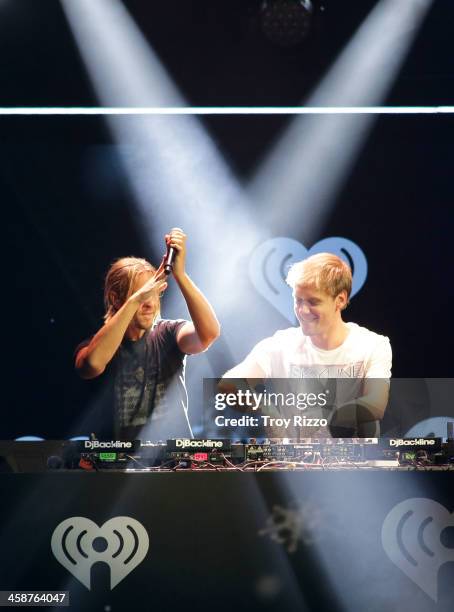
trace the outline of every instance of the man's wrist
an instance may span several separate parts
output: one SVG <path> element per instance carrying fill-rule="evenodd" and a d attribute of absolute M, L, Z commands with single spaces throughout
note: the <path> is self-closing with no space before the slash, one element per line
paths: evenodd
<path fill-rule="evenodd" d="M 124 306 L 132 310 L 133 308 L 136 309 L 140 306 L 140 301 L 137 296 L 133 295 L 126 300 Z"/>
<path fill-rule="evenodd" d="M 181 273 L 177 272 L 174 272 L 174 277 L 176 281 L 180 288 L 188 284 L 190 280 L 188 275 L 184 269 Z"/>

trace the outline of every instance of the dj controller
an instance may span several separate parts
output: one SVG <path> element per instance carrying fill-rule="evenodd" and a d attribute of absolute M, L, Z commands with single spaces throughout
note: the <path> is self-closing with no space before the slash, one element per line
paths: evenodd
<path fill-rule="evenodd" d="M 248 471 L 340 468 L 388 468 L 409 467 L 425 469 L 436 467 L 454 468 L 454 441 L 443 442 L 441 438 L 310 438 L 297 440 L 277 439 L 234 441 L 227 439 L 192 439 L 179 438 L 156 444 L 137 441 L 82 441 L 72 448 L 72 454 L 66 454 L 65 468 L 93 470 L 112 469 L 158 471 L 168 471 L 185 470 Z"/>
<path fill-rule="evenodd" d="M 25 472 L 38 472 L 61 469 L 68 470 L 102 471 L 107 470 L 134 471 L 250 471 L 369 468 L 374 469 L 454 469 L 454 440 L 449 438 L 445 442 L 440 438 L 308 438 L 296 440 L 286 439 L 252 439 L 237 441 L 210 438 L 200 439 L 178 438 L 159 443 L 154 443 L 137 440 L 97 440 L 25 442 L 0 442 L 0 471 Z"/>

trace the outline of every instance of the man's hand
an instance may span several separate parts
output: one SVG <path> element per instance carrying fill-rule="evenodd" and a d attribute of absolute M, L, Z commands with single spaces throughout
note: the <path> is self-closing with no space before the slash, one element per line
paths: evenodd
<path fill-rule="evenodd" d="M 166 277 L 164 271 L 164 258 L 156 271 L 143 286 L 130 297 L 129 301 L 140 305 L 154 296 L 157 302 L 159 297 L 167 287 Z"/>
<path fill-rule="evenodd" d="M 173 266 L 173 274 L 176 279 L 181 279 L 184 277 L 185 273 L 186 245 L 186 234 L 179 228 L 173 228 L 170 233 L 165 236 L 165 239 L 167 248 L 173 247 L 177 252 Z"/>
<path fill-rule="evenodd" d="M 173 275 L 186 302 L 192 321 L 187 322 L 179 328 L 176 339 L 181 352 L 188 354 L 200 353 L 208 348 L 220 334 L 220 325 L 211 306 L 206 298 L 189 277 L 185 270 L 186 248 L 186 234 L 179 228 L 174 228 L 165 237 L 167 248 L 174 248 L 176 252 L 173 267 Z"/>

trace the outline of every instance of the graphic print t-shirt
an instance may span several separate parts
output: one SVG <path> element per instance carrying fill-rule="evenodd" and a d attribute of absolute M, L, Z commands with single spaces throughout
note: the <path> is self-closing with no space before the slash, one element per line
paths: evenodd
<path fill-rule="evenodd" d="M 324 350 L 315 346 L 309 337 L 304 335 L 300 327 L 295 327 L 280 331 L 258 343 L 247 357 L 259 365 L 265 373 L 266 378 L 382 378 L 389 379 L 391 375 L 391 348 L 388 338 L 370 331 L 354 323 L 347 323 L 349 334 L 341 346 L 332 350 Z"/>
<path fill-rule="evenodd" d="M 331 405 L 341 406 L 363 395 L 364 379 L 390 379 L 391 375 L 392 354 L 389 339 L 354 323 L 347 323 L 349 333 L 342 345 L 332 350 L 323 350 L 313 344 L 310 337 L 304 335 L 300 327 L 295 327 L 282 330 L 258 343 L 245 360 L 259 365 L 264 372 L 267 379 L 273 379 L 273 390 L 289 390 L 295 393 L 303 390 L 303 382 L 298 383 L 297 379 L 311 379 L 312 387 L 308 390 L 318 392 L 326 392 L 328 388 Z M 317 416 L 329 416 L 328 406 L 326 411 L 312 411 Z M 308 429 L 306 433 L 310 436 L 317 432 Z M 338 379 L 331 383 L 328 379 Z M 310 411 L 305 412 L 308 416 Z"/>
<path fill-rule="evenodd" d="M 102 415 L 103 422 L 99 428 L 103 438 L 109 430 L 116 439 L 139 439 L 154 441 L 183 436 L 192 436 L 187 413 L 187 396 L 184 377 L 186 355 L 179 349 L 176 339 L 177 331 L 186 321 L 161 320 L 137 341 L 124 339 L 117 352 L 98 381 L 101 388 L 97 398 L 98 408 L 97 412 Z M 77 346 L 77 351 L 89 344 L 89 339 Z"/>

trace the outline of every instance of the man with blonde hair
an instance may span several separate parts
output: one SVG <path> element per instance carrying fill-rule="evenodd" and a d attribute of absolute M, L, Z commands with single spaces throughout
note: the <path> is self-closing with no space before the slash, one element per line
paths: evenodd
<path fill-rule="evenodd" d="M 342 313 L 348 304 L 352 285 L 352 275 L 349 266 L 335 254 L 319 253 L 293 265 L 288 272 L 287 281 L 293 291 L 294 311 L 300 326 L 277 331 L 274 335 L 259 342 L 242 362 L 224 375 L 221 385 L 228 389 L 228 378 L 247 379 L 281 379 L 286 378 L 335 379 L 355 379 L 361 381 L 361 394 L 356 394 L 354 407 L 341 406 L 338 401 L 335 422 L 340 426 L 352 431 L 357 428 L 358 407 L 361 407 L 361 423 L 371 423 L 370 427 L 362 427 L 362 431 L 375 431 L 377 422 L 383 417 L 387 405 L 392 357 L 389 339 L 351 322 L 343 322 Z"/>
<path fill-rule="evenodd" d="M 220 327 L 212 307 L 185 272 L 186 236 L 181 229 L 175 228 L 165 238 L 167 247 L 175 249 L 176 255 L 173 267 L 173 275 L 185 300 L 192 320 L 166 320 L 160 318 L 160 297 L 167 287 L 163 261 L 157 270 L 146 260 L 133 257 L 122 258 L 114 262 L 106 275 L 104 294 L 105 309 L 104 324 L 92 338 L 81 343 L 76 350 L 75 366 L 80 376 L 85 379 L 100 378 L 105 381 L 103 400 L 111 414 L 101 431 L 110 429 L 117 438 L 129 439 L 164 440 L 168 438 L 192 436 L 187 410 L 187 398 L 184 380 L 186 355 L 199 353 L 207 349 L 220 334 Z"/>

